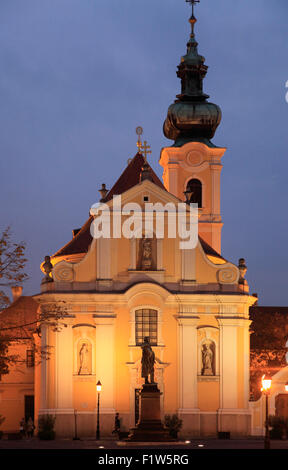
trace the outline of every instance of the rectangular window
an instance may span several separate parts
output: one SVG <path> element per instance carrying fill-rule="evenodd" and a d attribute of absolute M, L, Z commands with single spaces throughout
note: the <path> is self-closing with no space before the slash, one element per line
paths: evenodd
<path fill-rule="evenodd" d="M 135 330 L 136 341 L 136 345 L 142 345 L 145 337 L 149 337 L 151 346 L 157 345 L 157 341 L 158 325 L 157 326 L 158 318 L 158 313 L 156 310 L 148 309 L 143 309 L 135 311 L 135 324 L 136 332 Z"/>
<path fill-rule="evenodd" d="M 34 350 L 27 350 L 26 353 L 26 366 L 29 367 L 34 367 Z"/>

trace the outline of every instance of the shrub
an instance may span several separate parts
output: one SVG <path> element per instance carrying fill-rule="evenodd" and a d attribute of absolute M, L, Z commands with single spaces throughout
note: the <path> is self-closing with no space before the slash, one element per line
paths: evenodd
<path fill-rule="evenodd" d="M 54 428 L 56 417 L 47 414 L 40 417 L 38 423 L 38 435 L 39 439 L 44 440 L 51 440 L 55 439 L 55 433 Z"/>
<path fill-rule="evenodd" d="M 165 415 L 165 421 L 164 419 L 165 425 L 168 428 L 170 436 L 176 438 L 177 438 L 179 432 L 182 426 L 182 421 L 178 416 L 177 414 L 172 414 L 174 415 Z"/>
<path fill-rule="evenodd" d="M 270 427 L 272 427 L 270 434 L 271 439 L 282 439 L 283 436 L 286 432 L 287 428 L 287 424 L 286 420 L 280 417 L 274 415 L 270 415 L 268 419 L 268 423 Z"/>

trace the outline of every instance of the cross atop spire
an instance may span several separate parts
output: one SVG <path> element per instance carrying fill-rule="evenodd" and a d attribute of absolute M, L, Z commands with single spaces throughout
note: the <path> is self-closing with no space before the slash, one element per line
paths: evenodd
<path fill-rule="evenodd" d="M 152 153 L 151 150 L 151 146 L 147 144 L 147 141 L 144 141 L 144 144 L 142 144 L 141 149 L 144 154 L 145 161 L 147 161 L 147 155 Z"/>
<path fill-rule="evenodd" d="M 191 43 L 192 46 L 192 43 L 196 43 L 195 38 L 194 31 L 194 27 L 197 21 L 197 20 L 194 15 L 194 8 L 196 4 L 196 3 L 200 3 L 200 0 L 185 0 L 186 2 L 191 4 L 192 8 L 192 14 L 189 20 L 189 21 L 191 25 L 191 31 L 190 40 L 188 44 L 187 45 L 189 49 Z"/>
<path fill-rule="evenodd" d="M 142 155 L 144 154 L 145 161 L 147 161 L 147 155 L 153 153 L 151 152 L 151 148 L 147 143 L 147 141 L 145 141 L 142 144 L 141 137 L 143 133 L 143 128 L 139 126 L 136 129 L 136 133 L 138 136 L 137 146 L 138 148 L 138 152 L 142 154 Z"/>
<path fill-rule="evenodd" d="M 196 3 L 200 3 L 200 0 L 186 0 L 186 2 L 191 4 L 192 6 L 192 17 L 194 17 L 194 5 L 195 7 Z"/>

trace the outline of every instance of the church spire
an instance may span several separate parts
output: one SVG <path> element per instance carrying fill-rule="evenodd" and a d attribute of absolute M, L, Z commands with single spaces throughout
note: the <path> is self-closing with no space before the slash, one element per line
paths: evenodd
<path fill-rule="evenodd" d="M 194 15 L 194 6 L 195 4 L 200 2 L 200 0 L 186 0 L 186 2 L 191 4 L 192 6 L 192 14 L 189 20 L 189 22 L 191 26 L 191 31 L 190 38 L 187 44 L 187 56 L 195 57 L 199 57 L 197 48 L 198 44 L 195 38 L 195 34 L 194 31 L 197 20 Z"/>
<path fill-rule="evenodd" d="M 164 134 L 167 138 L 175 140 L 175 146 L 180 146 L 189 141 L 203 141 L 211 145 L 210 139 L 214 136 L 216 130 L 221 120 L 221 110 L 217 105 L 207 102 L 209 96 L 203 93 L 203 81 L 206 75 L 208 68 L 205 64 L 205 58 L 198 53 L 198 45 L 195 35 L 195 25 L 197 21 L 194 15 L 194 5 L 200 0 L 185 0 L 192 5 L 192 14 L 189 20 L 191 27 L 191 32 L 189 40 L 187 44 L 187 54 L 181 58 L 180 64 L 178 67 L 177 75 L 181 80 L 181 94 L 177 95 L 175 103 L 170 106 L 168 110 L 168 114 L 164 124 Z"/>

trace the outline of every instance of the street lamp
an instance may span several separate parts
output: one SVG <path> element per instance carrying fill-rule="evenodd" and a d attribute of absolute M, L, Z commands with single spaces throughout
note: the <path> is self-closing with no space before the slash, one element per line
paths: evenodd
<path fill-rule="evenodd" d="M 74 409 L 74 436 L 73 440 L 80 440 L 78 436 L 77 429 L 77 411 L 78 410 Z"/>
<path fill-rule="evenodd" d="M 288 381 L 285 385 L 285 391 L 288 392 Z"/>
<path fill-rule="evenodd" d="M 265 430 L 264 449 L 270 449 L 270 436 L 269 432 L 268 413 L 268 395 L 269 397 L 272 381 L 272 380 L 270 376 L 263 375 L 262 380 L 262 386 L 261 391 L 265 393 L 266 399 L 266 413 Z"/>
<path fill-rule="evenodd" d="M 99 412 L 100 398 L 100 394 L 102 387 L 101 383 L 99 380 L 96 385 L 97 393 L 98 393 L 97 410 L 97 423 L 96 436 L 96 440 L 100 440 L 100 429 Z"/>

